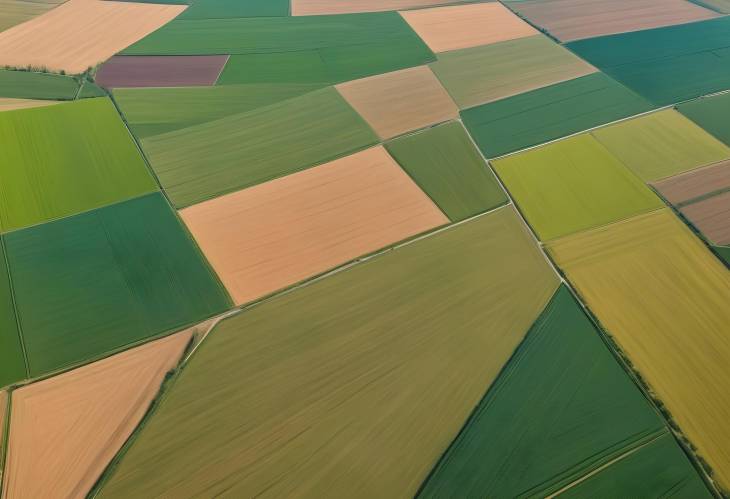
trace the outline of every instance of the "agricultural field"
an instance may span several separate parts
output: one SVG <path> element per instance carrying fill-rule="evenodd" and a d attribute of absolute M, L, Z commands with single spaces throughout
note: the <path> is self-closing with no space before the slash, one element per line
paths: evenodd
<path fill-rule="evenodd" d="M 721 0 L 0 0 L 0 499 L 185 497 L 424 498 L 730 498 L 730 84 L 730 3 Z"/>

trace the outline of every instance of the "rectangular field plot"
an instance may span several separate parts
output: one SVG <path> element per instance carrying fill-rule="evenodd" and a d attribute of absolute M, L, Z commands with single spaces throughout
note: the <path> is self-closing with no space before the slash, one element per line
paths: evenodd
<path fill-rule="evenodd" d="M 660 435 L 667 436 L 670 443 L 664 446 L 668 455 L 650 465 L 657 473 L 675 473 L 689 482 L 701 493 L 695 497 L 710 497 L 699 477 L 686 458 L 676 466 L 667 457 L 683 456 L 678 445 L 668 433 L 661 416 L 649 403 L 606 347 L 598 332 L 564 285 L 557 292 L 480 403 L 464 428 L 441 459 L 420 492 L 418 498 L 469 497 L 549 497 L 563 488 L 585 478 L 607 464 Z M 664 490 L 658 482 L 647 486 L 647 495 L 636 495 L 636 489 L 628 485 L 624 495 L 606 496 L 587 495 L 583 497 L 659 497 Z M 635 481 L 641 477 L 629 475 Z"/>
<path fill-rule="evenodd" d="M 521 19 L 500 3 L 494 2 L 420 9 L 400 12 L 401 15 L 435 53 L 457 50 L 530 36 L 538 33 L 534 28 Z"/>
<path fill-rule="evenodd" d="M 668 410 L 683 432 L 697 448 L 697 453 L 712 467 L 721 486 L 727 487 L 730 477 L 730 421 L 727 416 L 730 405 L 730 395 L 726 388 L 730 382 L 730 343 L 726 340 L 730 319 L 730 273 L 671 211 L 665 209 L 557 240 L 548 245 L 548 250 L 611 336 L 615 339 L 636 368 Z"/>
<path fill-rule="evenodd" d="M 618 33 L 642 30 L 709 19 L 718 17 L 718 13 L 686 0 L 595 0 L 588 2 L 584 0 L 527 0 L 527 1 L 509 1 L 510 7 L 535 24 L 545 29 L 551 34 L 562 41 L 568 41 Z"/>
<path fill-rule="evenodd" d="M 730 190 L 730 159 L 704 168 L 700 168 L 653 183 L 653 187 L 666 199 L 671 203 L 677 205 L 687 204 L 695 200 Z"/>
<path fill-rule="evenodd" d="M 397 139 L 386 144 L 388 150 L 401 166 L 434 201 L 453 223 L 506 203 L 508 198 L 489 168 L 481 157 L 461 124 L 452 122 Z"/>
<path fill-rule="evenodd" d="M 470 0 L 291 0 L 291 8 L 293 16 L 345 14 L 352 13 L 401 10 L 443 5 L 448 4 L 468 3 Z"/>
<path fill-rule="evenodd" d="M 505 208 L 392 251 L 290 293 L 279 296 L 220 323 L 194 355 L 100 493 L 101 498 L 166 496 L 180 498 L 227 494 L 237 497 L 274 496 L 373 498 L 378 497 L 412 497 L 557 288 L 557 279 L 512 207 Z"/>
<path fill-rule="evenodd" d="M 27 378 L 23 349 L 17 325 L 17 320 L 12 295 L 10 278 L 5 261 L 4 245 L 0 243 L 0 388 Z M 0 426 L 0 435 L 2 432 L 2 426 Z"/>
<path fill-rule="evenodd" d="M 559 138 L 619 119 L 649 111 L 652 107 L 648 102 L 603 73 L 595 73 L 466 110 L 462 114 L 463 121 L 486 157 L 494 157 Z"/>
<path fill-rule="evenodd" d="M 180 333 L 119 354 L 80 368 L 15 390 L 12 395 L 11 433 L 9 438 L 5 480 L 3 484 L 3 497 L 84 497 L 140 421 L 158 392 L 167 372 L 176 366 L 191 337 L 190 333 Z M 53 442 L 53 451 L 49 453 L 48 442 Z"/>
<path fill-rule="evenodd" d="M 70 0 L 52 10 L 27 22 L 0 33 L 0 65 L 45 67 L 54 70 L 64 70 L 71 73 L 80 73 L 109 58 L 117 52 L 168 22 L 185 9 L 183 5 L 166 5 L 96 0 Z"/>
<path fill-rule="evenodd" d="M 730 18 L 722 17 L 699 22 L 577 41 L 566 45 L 575 53 L 656 105 L 665 105 L 724 90 L 730 87 Z"/>
<path fill-rule="evenodd" d="M 0 228 L 4 231 L 14 230 L 70 215 L 157 190 L 157 185 L 144 162 L 135 144 L 109 99 L 100 98 L 0 113 L 0 135 L 6 139 L 0 150 L 0 220 Z"/>
<path fill-rule="evenodd" d="M 229 304 L 225 291 L 205 263 L 173 212 L 158 193 L 64 219 L 4 235 L 13 282 L 16 303 L 32 377 L 74 364 L 85 362 L 137 341 L 202 320 L 228 308 Z"/>
<path fill-rule="evenodd" d="M 681 209 L 682 214 L 701 232 L 711 241 L 715 244 L 720 245 L 730 245 L 730 192 L 723 193 L 685 206 Z"/>
<path fill-rule="evenodd" d="M 458 109 L 438 80 L 426 65 L 348 82 L 336 86 L 337 90 L 347 101 L 368 123 L 381 139 L 388 139 L 406 132 L 458 117 Z"/>
<path fill-rule="evenodd" d="M 730 158 L 730 148 L 716 139 L 674 110 L 668 109 L 629 120 L 592 131 L 591 134 L 638 176 L 647 181 L 654 181 Z"/>
<path fill-rule="evenodd" d="M 248 112 L 145 139 L 142 144 L 151 164 L 167 193 L 178 208 L 187 206 L 307 168 L 364 148 L 377 142 L 377 138 L 369 127 L 333 88 L 327 88 Z"/>
<path fill-rule="evenodd" d="M 475 106 L 595 72 L 595 68 L 543 35 L 538 35 L 472 48 L 439 54 L 437 62 L 431 64 L 431 68 L 461 109 Z"/>
<path fill-rule="evenodd" d="M 186 86 L 201 86 L 214 85 L 228 58 L 228 55 L 209 55 L 205 56 L 114 56 L 100 68 L 96 75 L 96 82 L 107 88 L 126 87 L 163 87 Z"/>
<path fill-rule="evenodd" d="M 259 298 L 365 254 L 432 228 L 448 223 L 447 219 L 432 202 L 407 176 L 382 147 L 378 146 L 341 159 L 190 207 L 181 211 L 181 216 L 236 302 L 240 304 Z"/>
<path fill-rule="evenodd" d="M 730 93 L 718 95 L 709 97 L 705 97 L 684 103 L 677 106 L 677 110 L 717 138 L 726 144 L 730 146 L 730 126 L 728 126 L 728 116 L 730 116 Z"/>
<path fill-rule="evenodd" d="M 113 93 L 115 100 L 134 135 L 140 139 L 216 120 L 223 117 L 248 111 L 269 105 L 319 89 L 322 85 L 306 84 L 252 84 L 250 85 L 230 85 L 207 87 L 165 88 L 133 88 L 115 89 Z"/>
<path fill-rule="evenodd" d="M 78 84 L 74 79 L 68 76 L 22 71 L 0 70 L 0 97 L 13 98 L 40 99 L 73 100 L 78 91 Z"/>
<path fill-rule="evenodd" d="M 252 17 L 268 17 L 287 16 L 289 13 L 289 0 L 193 0 L 191 4 L 177 19 L 183 19 L 187 20 L 200 19 L 239 18 Z"/>
<path fill-rule="evenodd" d="M 665 205 L 652 191 L 590 135 L 584 134 L 493 161 L 495 169 L 540 239 L 544 241 L 630 217 L 639 213 L 661 208 Z"/>

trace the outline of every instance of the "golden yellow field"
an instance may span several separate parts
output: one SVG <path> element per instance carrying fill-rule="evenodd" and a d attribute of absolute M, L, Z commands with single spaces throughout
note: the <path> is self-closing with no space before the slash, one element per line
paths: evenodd
<path fill-rule="evenodd" d="M 562 238 L 548 244 L 548 250 L 607 330 L 615 339 L 671 413 L 683 431 L 698 448 L 698 453 L 712 466 L 719 482 L 727 488 L 730 484 L 730 393 L 730 337 L 730 273 L 670 210 L 664 209 L 599 228 Z"/>

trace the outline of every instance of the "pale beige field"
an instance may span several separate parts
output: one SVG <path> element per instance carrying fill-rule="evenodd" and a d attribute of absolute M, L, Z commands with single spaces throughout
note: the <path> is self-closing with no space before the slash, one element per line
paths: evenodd
<path fill-rule="evenodd" d="M 716 191 L 730 189 L 730 159 L 710 166 L 697 169 L 656 182 L 651 184 L 671 203 L 674 204 L 682 203 Z"/>
<path fill-rule="evenodd" d="M 28 21 L 34 17 L 42 14 L 53 8 L 67 0 L 0 0 L 0 32 L 18 24 Z"/>
<path fill-rule="evenodd" d="M 458 3 L 463 3 L 463 1 L 443 0 L 291 0 L 291 11 L 294 16 L 339 14 L 367 12 L 391 11 Z"/>
<path fill-rule="evenodd" d="M 335 87 L 348 102 L 368 123 L 381 139 L 388 139 L 403 133 L 459 117 L 459 109 L 428 66 L 420 66 L 339 84 Z"/>
<path fill-rule="evenodd" d="M 79 73 L 103 61 L 171 20 L 186 8 L 182 5 L 167 5 L 97 0 L 70 0 L 64 4 L 38 17 L 0 33 L 0 65 L 45 67 L 52 70 L 64 70 L 71 73 Z"/>
<path fill-rule="evenodd" d="M 41 107 L 55 104 L 59 101 L 45 100 L 24 99 L 8 98 L 0 98 L 0 112 L 26 108 Z"/>
<path fill-rule="evenodd" d="M 6 499 L 23 498 L 84 498 L 107 465 L 126 440 L 142 418 L 158 391 L 166 373 L 176 365 L 191 337 L 190 332 L 173 335 L 57 376 L 15 390 L 12 395 L 11 424 L 2 497 Z"/>
<path fill-rule="evenodd" d="M 393 160 L 381 145 L 332 162 L 186 208 L 179 213 L 237 304 L 242 304 L 298 282 L 367 253 L 435 227 L 448 223 L 448 219 Z"/>
<path fill-rule="evenodd" d="M 432 50 L 437 53 L 483 45 L 535 35 L 537 31 L 501 4 L 495 2 L 442 7 L 400 12 L 402 16 Z"/>
<path fill-rule="evenodd" d="M 656 394 L 664 403 L 683 431 L 714 470 L 717 478 L 726 488 L 730 485 L 730 401 L 730 342 L 728 336 L 730 321 L 730 272 L 668 208 L 606 226 L 565 237 L 547 245 L 551 254 L 606 329 L 615 339 Z"/>

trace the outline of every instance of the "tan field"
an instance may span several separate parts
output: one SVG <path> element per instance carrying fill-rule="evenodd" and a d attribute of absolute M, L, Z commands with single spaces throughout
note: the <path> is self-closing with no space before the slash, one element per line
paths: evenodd
<path fill-rule="evenodd" d="M 176 365 L 191 337 L 190 332 L 170 336 L 63 374 L 15 390 L 12 395 L 11 425 L 2 495 L 3 499 L 49 497 L 84 498 L 105 468 L 141 420 L 158 391 L 166 373 Z"/>
<path fill-rule="evenodd" d="M 41 107 L 55 104 L 59 101 L 45 100 L 24 99 L 8 98 L 0 98 L 0 112 L 26 108 Z"/>
<path fill-rule="evenodd" d="M 487 3 L 440 7 L 410 11 L 400 11 L 401 15 L 434 52 L 444 52 L 488 44 L 535 35 L 537 31 L 501 4 L 495 3 Z"/>
<path fill-rule="evenodd" d="M 335 87 L 348 102 L 369 124 L 381 139 L 388 139 L 404 133 L 458 117 L 459 113 L 457 106 L 427 65 L 403 70 L 344 83 Z"/>
<path fill-rule="evenodd" d="M 720 15 L 710 10 L 686 0 L 530 0 L 510 3 L 515 10 L 562 41 L 567 41 L 617 33 L 641 30 L 714 18 Z"/>
<path fill-rule="evenodd" d="M 670 203 L 675 204 L 686 202 L 709 193 L 725 189 L 730 189 L 730 161 L 724 161 L 707 167 L 696 169 L 686 173 L 674 176 L 652 184 Z"/>
<path fill-rule="evenodd" d="M 730 192 L 726 192 L 686 206 L 681 209 L 682 214 L 699 230 L 711 241 L 717 245 L 730 245 Z"/>
<path fill-rule="evenodd" d="M 45 67 L 52 70 L 64 70 L 71 73 L 79 73 L 103 61 L 171 20 L 186 8 L 182 5 L 166 5 L 98 0 L 70 0 L 64 4 L 25 23 L 15 26 L 0 34 L 0 65 Z"/>
<path fill-rule="evenodd" d="M 727 389 L 730 384 L 730 343 L 727 338 L 730 321 L 730 272 L 668 208 L 566 237 L 547 244 L 549 251 L 608 332 L 612 335 L 656 394 L 664 403 L 683 431 L 714 470 L 716 478 L 727 488 L 730 483 L 730 393 Z"/>
<path fill-rule="evenodd" d="M 339 14 L 401 10 L 442 5 L 453 3 L 463 3 L 458 1 L 440 0 L 291 0 L 291 5 L 292 15 L 297 16 Z"/>
<path fill-rule="evenodd" d="M 332 162 L 186 208 L 179 213 L 237 304 L 245 303 L 308 278 L 367 253 L 438 226 L 448 223 L 448 219 L 393 160 L 381 145 Z"/>

